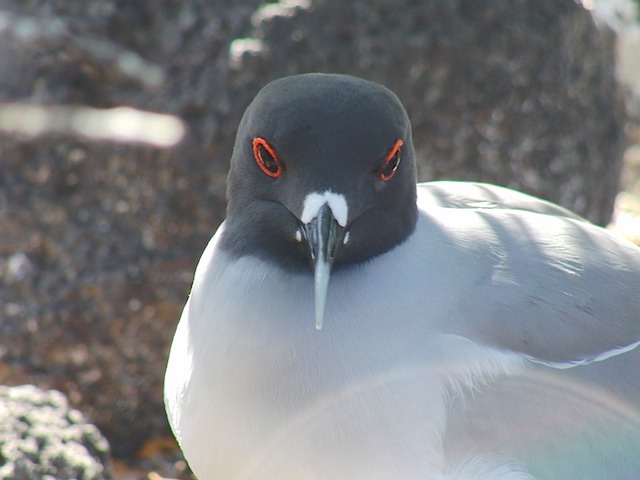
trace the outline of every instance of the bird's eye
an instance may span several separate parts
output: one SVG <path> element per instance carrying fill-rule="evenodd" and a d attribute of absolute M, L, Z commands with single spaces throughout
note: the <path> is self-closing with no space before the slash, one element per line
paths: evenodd
<path fill-rule="evenodd" d="M 393 177 L 397 170 L 400 162 L 401 154 L 401 148 L 404 142 L 399 138 L 394 144 L 390 151 L 386 156 L 384 162 L 381 167 L 377 170 L 377 174 L 379 178 L 385 182 L 389 181 Z"/>
<path fill-rule="evenodd" d="M 256 162 L 262 171 L 264 173 L 270 177 L 277 178 L 281 176 L 283 169 L 281 162 L 279 161 L 276 153 L 269 143 L 263 138 L 257 137 L 252 141 L 253 148 L 253 152 Z"/>

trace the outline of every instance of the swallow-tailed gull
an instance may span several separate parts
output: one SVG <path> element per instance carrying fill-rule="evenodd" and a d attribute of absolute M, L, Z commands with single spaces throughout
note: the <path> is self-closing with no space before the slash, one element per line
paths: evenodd
<path fill-rule="evenodd" d="M 345 75 L 307 74 L 283 78 L 265 86 L 246 110 L 238 130 L 228 176 L 228 216 L 205 249 L 172 344 L 165 382 L 165 401 L 170 424 L 193 471 L 202 480 L 636 480 L 640 478 L 640 338 L 640 248 L 557 205 L 501 187 L 479 183 L 438 181 L 416 185 L 416 167 L 409 118 L 395 94 L 378 84 Z"/>

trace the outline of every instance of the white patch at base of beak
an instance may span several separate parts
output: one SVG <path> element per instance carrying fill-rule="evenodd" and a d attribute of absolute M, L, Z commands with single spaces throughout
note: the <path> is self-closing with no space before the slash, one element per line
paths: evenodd
<path fill-rule="evenodd" d="M 328 204 L 337 223 L 342 227 L 346 227 L 348 216 L 348 207 L 346 199 L 343 195 L 328 190 L 322 193 L 313 192 L 307 195 L 304 200 L 301 218 L 302 223 L 307 224 L 317 217 L 319 210 L 324 204 Z"/>

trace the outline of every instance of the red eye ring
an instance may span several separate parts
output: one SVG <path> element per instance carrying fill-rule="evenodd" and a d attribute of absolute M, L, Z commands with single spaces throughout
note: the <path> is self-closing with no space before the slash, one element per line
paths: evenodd
<path fill-rule="evenodd" d="M 272 178 L 276 178 L 280 177 L 283 171 L 283 167 L 277 156 L 276 152 L 264 138 L 260 137 L 253 138 L 252 144 L 254 157 L 261 171 Z"/>
<path fill-rule="evenodd" d="M 382 166 L 378 171 L 378 177 L 385 182 L 389 181 L 395 174 L 398 168 L 400 161 L 400 150 L 403 144 L 403 140 L 397 139 L 390 151 L 386 156 L 384 162 Z"/>

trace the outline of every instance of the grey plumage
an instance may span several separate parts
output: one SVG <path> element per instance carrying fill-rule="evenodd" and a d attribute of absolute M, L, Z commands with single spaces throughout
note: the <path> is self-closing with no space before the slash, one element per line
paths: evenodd
<path fill-rule="evenodd" d="M 417 186 L 409 122 L 397 98 L 381 86 L 342 75 L 304 75 L 286 78 L 264 87 L 240 124 L 230 172 L 228 217 L 203 254 L 173 343 L 166 377 L 165 398 L 169 419 L 189 463 L 202 480 L 364 479 L 537 480 L 576 478 L 588 480 L 629 480 L 640 471 L 640 330 L 640 249 L 552 203 L 496 186 L 462 182 L 431 182 Z M 335 216 L 332 227 L 342 235 L 331 263 L 323 331 L 314 330 L 314 268 L 309 263 L 310 241 L 302 234 L 324 208 Z M 251 142 L 262 137 L 273 153 L 259 150 Z"/>

